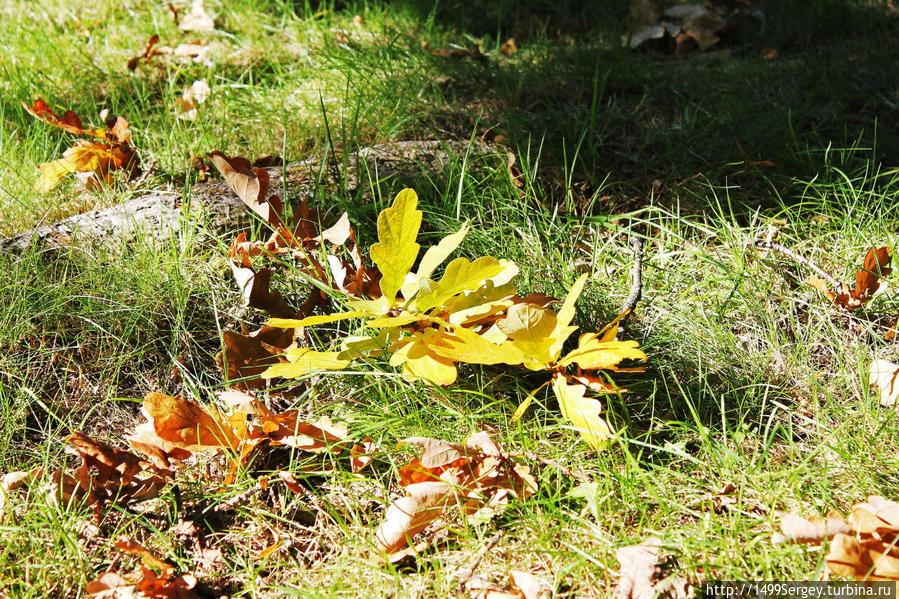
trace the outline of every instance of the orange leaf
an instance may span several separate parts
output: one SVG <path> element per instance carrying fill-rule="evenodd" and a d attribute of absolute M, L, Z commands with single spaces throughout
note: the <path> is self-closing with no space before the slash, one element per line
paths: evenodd
<path fill-rule="evenodd" d="M 143 409 L 153 421 L 154 430 L 159 437 L 183 448 L 191 450 L 196 449 L 226 447 L 236 451 L 240 441 L 220 414 L 207 411 L 197 404 L 188 400 L 159 393 L 151 392 L 144 398 Z"/>

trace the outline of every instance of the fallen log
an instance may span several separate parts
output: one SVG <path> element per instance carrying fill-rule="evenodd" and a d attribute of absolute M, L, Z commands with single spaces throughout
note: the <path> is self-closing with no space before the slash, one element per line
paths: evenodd
<path fill-rule="evenodd" d="M 34 247 L 61 248 L 79 245 L 113 245 L 137 238 L 158 241 L 171 238 L 184 228 L 189 220 L 199 224 L 212 235 L 221 235 L 247 226 L 250 221 L 250 212 L 227 185 L 220 179 L 194 185 L 187 194 L 170 191 L 154 191 L 108 208 L 90 211 L 1 240 L 0 252 L 21 252 Z M 418 174 L 441 172 L 467 155 L 470 160 L 497 154 L 496 150 L 482 144 L 467 145 L 459 142 L 408 141 L 381 144 L 365 147 L 343 161 L 332 159 L 323 164 L 319 158 L 268 168 L 271 193 L 282 194 L 285 188 L 291 196 L 313 196 L 317 181 L 330 180 L 333 186 L 355 194 L 362 188 L 363 197 L 371 199 L 373 186 L 392 178 L 407 180 Z M 476 167 L 483 160 L 475 160 L 472 164 Z"/>

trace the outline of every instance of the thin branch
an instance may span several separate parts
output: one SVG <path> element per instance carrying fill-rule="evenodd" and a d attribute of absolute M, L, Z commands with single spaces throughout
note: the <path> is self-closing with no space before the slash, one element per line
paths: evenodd
<path fill-rule="evenodd" d="M 459 587 L 464 587 L 465 583 L 472 579 L 478 567 L 485 556 L 499 541 L 504 536 L 504 531 L 502 529 L 495 535 L 484 545 L 463 575 L 458 578 L 459 582 Z"/>
<path fill-rule="evenodd" d="M 628 318 L 642 297 L 642 274 L 643 252 L 643 240 L 639 237 L 632 237 L 628 240 L 634 254 L 634 261 L 631 271 L 631 284 L 629 294 L 624 303 L 620 312 L 628 312 L 619 323 L 618 330 L 618 337 L 622 336 L 624 332 L 624 328 Z"/>
<path fill-rule="evenodd" d="M 505 454 L 511 457 L 517 457 L 527 459 L 555 469 L 564 475 L 582 482 L 589 482 L 590 478 L 579 472 L 573 470 L 551 459 L 542 457 L 531 451 L 525 451 L 521 452 L 512 452 Z"/>
<path fill-rule="evenodd" d="M 754 244 L 757 249 L 764 249 L 776 251 L 792 259 L 798 263 L 809 268 L 815 272 L 831 285 L 835 289 L 840 287 L 840 283 L 827 272 L 810 260 L 804 257 L 787 247 L 775 242 L 765 241 L 758 241 Z"/>

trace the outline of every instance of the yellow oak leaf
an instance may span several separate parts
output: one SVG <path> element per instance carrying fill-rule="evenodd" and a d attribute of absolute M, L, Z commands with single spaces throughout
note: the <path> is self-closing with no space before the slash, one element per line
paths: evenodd
<path fill-rule="evenodd" d="M 403 366 L 402 375 L 405 380 L 410 381 L 421 380 L 427 383 L 438 386 L 445 386 L 454 383 L 457 377 L 457 370 L 453 361 L 442 357 L 432 352 L 423 350 L 416 346 L 415 350 L 409 352 L 407 360 Z"/>
<path fill-rule="evenodd" d="M 61 159 L 39 165 L 38 167 L 41 173 L 36 187 L 39 192 L 44 193 L 54 189 L 62 178 L 71 173 L 79 172 L 94 173 L 105 181 L 110 169 L 110 164 L 116 163 L 116 158 L 109 150 L 109 146 L 95 142 L 78 141 L 76 145 L 66 150 Z"/>
<path fill-rule="evenodd" d="M 373 328 L 388 328 L 401 327 L 419 321 L 429 319 L 426 315 L 402 312 L 395 316 L 389 316 L 371 319 L 365 322 L 365 326 Z"/>
<path fill-rule="evenodd" d="M 599 416 L 602 406 L 598 400 L 585 397 L 587 386 L 580 384 L 570 385 L 563 373 L 557 373 L 553 376 L 552 387 L 558 400 L 563 416 L 572 422 L 575 428 L 589 445 L 598 450 L 604 448 L 611 434 L 611 430 L 606 422 Z"/>
<path fill-rule="evenodd" d="M 493 343 L 477 333 L 463 327 L 455 327 L 449 332 L 435 331 L 431 339 L 431 348 L 433 352 L 450 360 L 476 364 L 490 365 L 503 363 L 511 365 L 521 364 L 526 358 L 519 349 L 507 343 L 499 345 Z"/>
<path fill-rule="evenodd" d="M 429 248 L 425 253 L 419 265 L 416 275 L 417 278 L 429 278 L 436 268 L 440 266 L 461 243 L 463 241 L 469 230 L 467 222 L 457 232 L 446 236 L 436 245 Z"/>
<path fill-rule="evenodd" d="M 272 378 L 276 377 L 291 378 L 296 378 L 316 370 L 338 370 L 346 367 L 352 361 L 343 356 L 343 352 L 328 351 L 324 352 L 317 351 L 306 348 L 298 348 L 287 351 L 286 355 L 289 362 L 272 365 L 261 374 L 262 378 Z"/>
<path fill-rule="evenodd" d="M 297 328 L 329 323 L 356 318 L 361 318 L 369 315 L 369 313 L 362 311 L 351 311 L 340 313 L 310 316 L 300 319 L 274 318 L 268 320 L 266 325 L 281 328 Z"/>
<path fill-rule="evenodd" d="M 585 284 L 588 277 L 587 272 L 578 278 L 570 289 L 562 305 L 557 314 L 557 318 L 556 327 L 550 336 L 555 340 L 549 354 L 555 357 L 559 357 L 563 345 L 565 341 L 578 327 L 569 325 L 575 314 L 575 304 L 583 290 Z"/>
<path fill-rule="evenodd" d="M 379 241 L 370 248 L 371 258 L 381 273 L 380 285 L 383 296 L 387 298 L 388 307 L 393 305 L 397 293 L 415 262 L 420 247 L 416 240 L 422 219 L 422 212 L 416 209 L 418 198 L 414 190 L 406 188 L 398 193 L 392 206 L 382 211 L 379 215 L 377 225 Z"/>
<path fill-rule="evenodd" d="M 509 307 L 506 317 L 497 321 L 497 325 L 501 331 L 514 340 L 521 340 L 530 341 L 548 338 L 555 329 L 557 318 L 555 313 L 532 304 L 519 303 Z"/>
<path fill-rule="evenodd" d="M 580 336 L 578 347 L 570 352 L 558 362 L 559 366 L 564 367 L 574 363 L 586 370 L 605 369 L 614 369 L 624 359 L 633 359 L 646 360 L 647 356 L 643 351 L 639 350 L 637 341 L 601 341 L 596 333 L 585 333 Z"/>
<path fill-rule="evenodd" d="M 37 191 L 41 193 L 45 193 L 50 191 L 55 188 L 64 177 L 77 171 L 67 158 L 60 159 L 38 165 L 40 176 L 36 184 Z"/>
<path fill-rule="evenodd" d="M 508 261 L 486 256 L 472 262 L 465 258 L 458 258 L 449 263 L 442 278 L 439 282 L 428 285 L 428 289 L 423 288 L 414 301 L 415 309 L 420 312 L 425 312 L 435 307 L 441 306 L 455 295 L 474 290 L 482 286 L 488 280 L 502 274 L 508 276 L 509 271 L 513 271 L 511 277 L 518 272 L 517 266 Z"/>

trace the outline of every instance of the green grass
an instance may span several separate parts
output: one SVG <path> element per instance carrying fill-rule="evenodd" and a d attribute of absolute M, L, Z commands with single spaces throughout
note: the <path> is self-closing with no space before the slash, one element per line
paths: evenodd
<path fill-rule="evenodd" d="M 59 157 L 72 140 L 30 117 L 19 104 L 41 97 L 98 125 L 101 108 L 129 119 L 143 164 L 157 163 L 144 188 L 181 190 L 198 178 L 188 160 L 214 150 L 251 157 L 274 154 L 292 161 L 334 153 L 337 164 L 371 142 L 423 138 L 502 143 L 517 156 L 525 185 L 513 186 L 499 156 L 463 166 L 462 155 L 443 172 L 418 172 L 414 182 L 424 209 L 423 246 L 471 221 L 462 256 L 494 255 L 520 264 L 519 289 L 561 296 L 581 272 L 592 273 L 575 322 L 590 331 L 615 316 L 629 290 L 630 235 L 646 239 L 643 299 L 627 328 L 650 356 L 648 372 L 618 377 L 632 392 L 604 400 L 605 415 L 623 434 L 611 450 L 597 455 L 562 421 L 552 396 L 542 392 L 520 423 L 508 422 L 518 403 L 543 380 L 511 369 L 462 367 L 458 386 L 442 390 L 406 383 L 385 363 L 374 361 L 351 374 L 311 377 L 294 402 L 302 413 L 346 422 L 355 439 L 370 436 L 387 450 L 374 467 L 353 475 L 343 463 L 274 451 L 225 488 L 209 482 L 225 465 L 221 458 L 203 458 L 158 500 L 106 512 L 97 530 L 85 506 L 60 504 L 39 483 L 12 497 L 0 525 L 0 593 L 13 597 L 75 597 L 116 558 L 112 543 L 123 537 L 137 539 L 213 591 L 234 596 L 456 596 L 458 580 L 482 545 L 502 534 L 476 573 L 501 582 L 510 569 L 528 570 L 550 581 L 557 597 L 610 596 L 618 567 L 615 548 L 657 535 L 691 582 L 718 579 L 805 579 L 821 574 L 825 551 L 769 542 L 782 510 L 809 515 L 847 509 L 870 494 L 899 498 L 896 418 L 866 389 L 869 360 L 899 357 L 883 335 L 899 303 L 891 289 L 853 318 L 840 313 L 802 281 L 809 271 L 774 252 L 762 257 L 750 246 L 774 225 L 779 240 L 845 281 L 852 277 L 868 246 L 894 245 L 899 218 L 896 160 L 899 142 L 892 125 L 898 89 L 896 14 L 871 2 L 756 3 L 766 20 L 710 52 L 681 58 L 647 49 L 631 53 L 618 47 L 627 11 L 624 3 L 477 2 L 292 3 L 249 0 L 208 2 L 218 33 L 180 34 L 163 2 L 0 2 L 0 236 L 132 196 L 120 188 L 90 195 L 69 181 L 45 196 L 35 192 L 36 165 Z M 77 429 L 122 447 L 122 434 L 140 419 L 139 400 L 151 390 L 211 400 L 224 383 L 214 364 L 220 329 L 259 324 L 265 316 L 243 310 L 224 255 L 227 242 L 194 230 L 166 243 L 0 255 L 0 471 L 64 464 L 63 438 Z M 487 525 L 471 526 L 452 516 L 424 535 L 432 545 L 413 565 L 377 566 L 368 562 L 374 530 L 396 492 L 396 471 L 411 455 L 393 448 L 399 439 L 422 435 L 455 441 L 485 427 L 508 451 L 531 452 L 589 478 L 589 485 L 533 462 L 541 490 Z M 374 219 L 402 185 L 396 180 L 349 189 L 328 172 L 314 202 L 334 216 L 347 209 L 365 247 L 374 242 Z M 208 64 L 157 57 L 131 74 L 124 65 L 156 32 L 166 46 L 201 37 L 214 46 Z M 196 79 L 205 79 L 213 91 L 194 122 L 176 117 L 176 96 Z M 294 471 L 317 501 L 280 489 L 252 492 L 257 476 L 277 469 Z M 224 561 L 202 564 L 190 542 L 168 530 L 180 520 L 195 521 Z M 423 39 L 434 48 L 478 46 L 486 59 L 438 57 L 421 47 Z M 292 300 L 303 290 L 295 281 L 279 280 Z M 498 48 L 513 36 L 520 51 L 507 57 Z M 214 509 L 242 492 L 247 494 L 230 509 Z M 728 483 L 737 489 L 725 499 L 715 492 Z M 121 572 L 137 563 L 128 556 L 116 562 Z M 770 46 L 779 52 L 772 62 L 759 57 Z M 265 558 L 259 552 L 279 541 L 283 545 Z"/>

